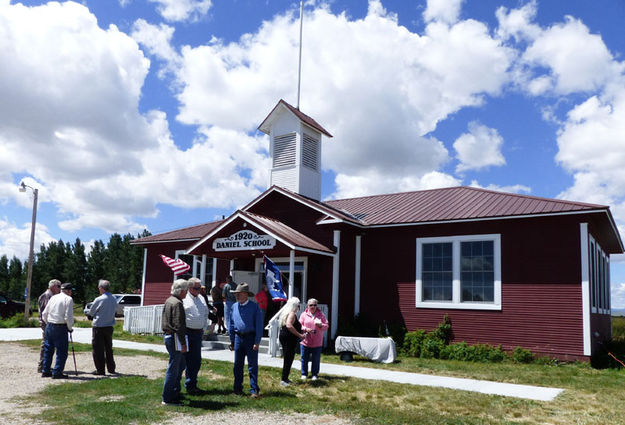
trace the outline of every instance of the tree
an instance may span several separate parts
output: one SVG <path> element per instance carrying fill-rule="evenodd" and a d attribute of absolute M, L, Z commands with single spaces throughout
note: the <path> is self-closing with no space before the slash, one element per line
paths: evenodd
<path fill-rule="evenodd" d="M 23 272 L 23 266 L 21 261 L 14 255 L 10 261 L 8 269 L 9 278 L 8 293 L 8 297 L 15 299 L 19 299 L 23 298 L 24 291 L 26 284 L 26 280 L 25 276 Z"/>
<path fill-rule="evenodd" d="M 95 283 L 104 278 L 106 279 L 104 265 L 105 261 L 106 247 L 102 240 L 98 240 L 93 243 L 92 248 L 87 257 L 87 276 L 86 281 L 89 283 L 85 289 L 85 300 L 89 301 L 93 299 L 99 294 Z"/>
<path fill-rule="evenodd" d="M 0 258 L 0 292 L 4 293 L 8 293 L 9 285 L 9 261 L 7 255 L 3 255 Z"/>
<path fill-rule="evenodd" d="M 74 287 L 73 296 L 75 303 L 83 303 L 86 299 L 86 290 L 88 285 L 92 283 L 87 281 L 87 262 L 85 254 L 85 247 L 78 237 L 73 246 L 66 244 L 66 250 L 68 254 L 64 266 L 64 275 L 67 280 L 72 283 Z"/>

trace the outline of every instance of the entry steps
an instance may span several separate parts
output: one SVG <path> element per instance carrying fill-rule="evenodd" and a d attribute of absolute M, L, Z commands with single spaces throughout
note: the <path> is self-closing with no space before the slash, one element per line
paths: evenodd
<path fill-rule="evenodd" d="M 209 335 L 204 335 L 202 345 L 202 350 L 229 350 L 230 340 L 228 334 L 211 334 Z M 269 338 L 264 336 L 261 340 L 259 347 L 259 353 L 265 354 L 269 354 Z"/>

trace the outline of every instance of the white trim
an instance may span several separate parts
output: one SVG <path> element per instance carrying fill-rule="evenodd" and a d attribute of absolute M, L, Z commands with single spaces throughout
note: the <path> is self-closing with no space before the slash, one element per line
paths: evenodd
<path fill-rule="evenodd" d="M 591 333 L 590 314 L 591 310 L 590 305 L 590 290 L 589 267 L 589 242 L 588 223 L 580 223 L 580 244 L 581 266 L 581 281 L 582 303 L 582 322 L 583 344 L 583 349 L 584 355 L 589 356 L 591 355 Z"/>
<path fill-rule="evenodd" d="M 293 280 L 294 272 L 294 265 L 295 251 L 291 248 L 289 255 L 289 288 L 288 294 L 289 298 L 293 297 L 294 289 L 294 284 Z"/>
<path fill-rule="evenodd" d="M 501 234 L 482 234 L 478 235 L 464 235 L 441 237 L 416 238 L 416 259 L 415 308 L 434 308 L 484 310 L 502 310 L 502 305 L 501 300 L 502 296 L 501 285 Z M 465 302 L 461 302 L 460 255 L 460 243 L 468 241 L 493 241 L 494 290 L 492 303 Z M 452 302 L 424 301 L 421 275 L 422 271 L 422 245 L 425 243 L 452 243 L 452 265 L 453 269 L 452 286 Z"/>
<path fill-rule="evenodd" d="M 200 271 L 201 278 L 201 282 L 205 287 L 207 283 L 205 282 L 206 272 L 206 263 L 207 257 L 204 253 L 201 257 L 202 258 L 201 262 Z"/>
<path fill-rule="evenodd" d="M 145 305 L 144 304 L 144 296 L 145 292 L 146 276 L 147 256 L 147 248 L 144 248 L 143 268 L 142 279 L 141 301 L 141 306 Z"/>
<path fill-rule="evenodd" d="M 250 219 L 239 211 L 237 211 L 219 226 L 187 250 L 188 253 L 196 249 L 232 222 L 237 218 L 241 218 L 246 223 L 248 223 L 263 232 L 271 236 L 289 248 L 312 253 L 317 254 L 331 256 L 334 254 L 309 248 L 300 247 L 288 241 L 272 232 L 252 219 Z"/>
<path fill-rule="evenodd" d="M 332 295 L 331 318 L 331 338 L 334 339 L 336 334 L 338 321 L 339 284 L 339 274 L 340 252 L 340 238 L 341 230 L 333 230 L 333 239 L 336 252 L 334 255 L 332 267 Z"/>
<path fill-rule="evenodd" d="M 217 263 L 218 259 L 217 258 L 213 258 L 212 274 L 212 278 L 211 287 L 213 287 L 217 285 L 217 276 L 216 278 L 217 272 Z"/>
<path fill-rule="evenodd" d="M 356 235 L 355 246 L 355 266 L 354 279 L 355 283 L 354 298 L 354 316 L 358 316 L 360 309 L 360 303 L 361 281 L 361 243 L 362 235 Z"/>

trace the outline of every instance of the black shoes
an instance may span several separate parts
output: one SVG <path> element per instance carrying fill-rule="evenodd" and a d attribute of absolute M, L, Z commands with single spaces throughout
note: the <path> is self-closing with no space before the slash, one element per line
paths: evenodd
<path fill-rule="evenodd" d="M 41 377 L 45 378 L 50 377 L 52 377 L 52 373 L 50 372 L 43 372 L 41 375 Z"/>
<path fill-rule="evenodd" d="M 69 377 L 68 375 L 64 374 L 59 374 L 57 375 L 52 375 L 52 379 L 68 379 Z"/>
<path fill-rule="evenodd" d="M 162 405 L 171 406 L 181 406 L 185 405 L 181 402 L 182 401 L 176 400 L 168 402 L 162 401 L 161 403 Z"/>

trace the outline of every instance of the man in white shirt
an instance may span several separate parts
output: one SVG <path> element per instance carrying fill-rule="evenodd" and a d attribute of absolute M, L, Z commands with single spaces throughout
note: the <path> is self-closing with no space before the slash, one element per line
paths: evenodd
<path fill-rule="evenodd" d="M 39 318 L 40 326 L 42 330 L 42 339 L 40 349 L 40 358 L 37 371 L 42 374 L 43 365 L 43 361 L 45 340 L 45 331 L 47 324 L 42 318 L 42 314 L 45 308 L 51 297 L 57 294 L 61 291 L 61 283 L 58 279 L 53 279 L 49 281 L 49 286 L 47 290 L 38 298 L 38 306 Z"/>
<path fill-rule="evenodd" d="M 201 357 L 202 339 L 204 332 L 207 327 L 208 313 L 208 308 L 203 296 L 201 294 L 201 280 L 194 277 L 188 280 L 188 291 L 186 296 L 183 300 L 184 307 L 188 341 L 188 350 L 185 356 L 186 365 L 185 374 L 185 387 L 188 394 L 197 394 L 202 392 L 197 386 L 197 376 L 201 366 Z"/>
<path fill-rule="evenodd" d="M 43 321 L 47 323 L 45 335 L 44 352 L 44 363 L 42 369 L 42 377 L 51 377 L 54 379 L 65 379 L 69 377 L 63 373 L 68 353 L 68 332 L 73 332 L 73 325 L 74 321 L 73 310 L 72 287 L 72 283 L 65 283 L 61 285 L 61 292 L 51 297 L 42 314 Z M 56 361 L 54 369 L 50 370 L 55 348 L 56 350 Z"/>

